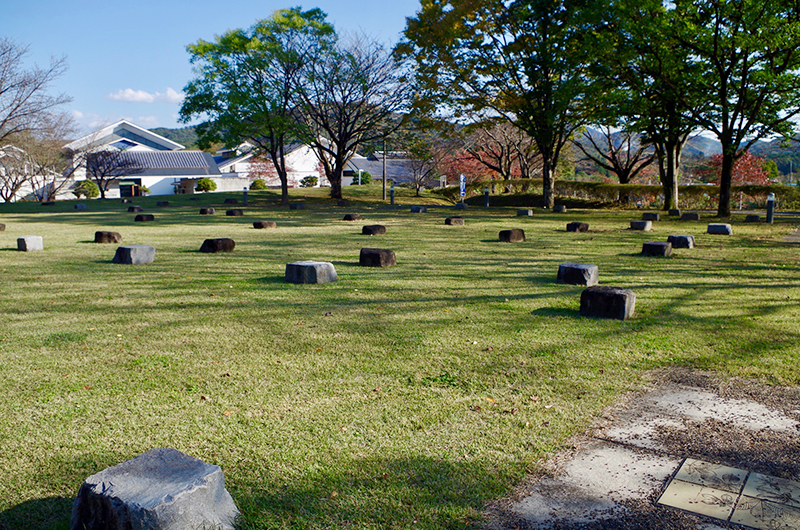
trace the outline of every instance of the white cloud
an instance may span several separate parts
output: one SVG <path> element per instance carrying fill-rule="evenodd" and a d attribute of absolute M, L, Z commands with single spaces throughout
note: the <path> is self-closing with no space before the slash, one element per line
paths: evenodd
<path fill-rule="evenodd" d="M 158 92 L 150 93 L 143 90 L 136 90 L 129 88 L 121 89 L 114 93 L 109 94 L 107 97 L 112 100 L 129 102 L 144 103 L 162 102 L 175 104 L 183 102 L 183 94 L 168 86 L 164 93 Z"/>
<path fill-rule="evenodd" d="M 140 126 L 145 127 L 155 127 L 159 126 L 160 122 L 159 118 L 155 116 L 141 116 L 136 120 L 130 120 Z"/>

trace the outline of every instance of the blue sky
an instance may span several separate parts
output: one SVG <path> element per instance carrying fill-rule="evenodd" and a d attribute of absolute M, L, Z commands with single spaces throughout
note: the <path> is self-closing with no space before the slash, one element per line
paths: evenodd
<path fill-rule="evenodd" d="M 206 1 L 144 0 L 128 3 L 88 0 L 21 0 L 4 4 L 0 18 L 0 35 L 30 47 L 29 64 L 47 65 L 51 56 L 66 56 L 69 67 L 50 92 L 63 92 L 74 99 L 65 109 L 73 113 L 84 132 L 125 118 L 144 127 L 179 127 L 178 116 L 182 89 L 193 76 L 185 46 L 200 39 L 209 40 L 229 29 L 249 27 L 257 20 L 269 17 L 273 10 L 301 5 L 305 9 L 320 7 L 339 31 L 361 31 L 391 46 L 399 39 L 406 17 L 414 16 L 419 6 L 419 0 L 364 1 L 348 0 L 320 0 L 309 4 L 288 3 L 272 0 L 242 0 L 230 3 Z"/>

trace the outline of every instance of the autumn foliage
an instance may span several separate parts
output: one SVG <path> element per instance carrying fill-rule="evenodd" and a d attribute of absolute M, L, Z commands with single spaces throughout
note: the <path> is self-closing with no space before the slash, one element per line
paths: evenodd
<path fill-rule="evenodd" d="M 734 162 L 732 177 L 732 185 L 736 186 L 749 185 L 770 185 L 769 172 L 765 165 L 767 161 L 763 158 L 746 151 Z M 700 177 L 703 181 L 719 185 L 721 180 L 722 154 L 716 154 L 711 157 L 705 167 L 699 171 Z"/>

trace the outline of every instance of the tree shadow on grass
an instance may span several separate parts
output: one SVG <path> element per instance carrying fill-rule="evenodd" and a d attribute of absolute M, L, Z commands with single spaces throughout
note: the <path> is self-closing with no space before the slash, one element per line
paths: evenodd
<path fill-rule="evenodd" d="M 579 318 L 580 314 L 578 310 L 571 309 L 565 308 L 559 308 L 556 307 L 552 308 L 540 308 L 535 310 L 530 313 L 536 316 L 557 317 Z"/>
<path fill-rule="evenodd" d="M 73 500 L 74 499 L 54 496 L 44 498 L 27 500 L 0 513 L 0 530 L 68 530 Z"/>

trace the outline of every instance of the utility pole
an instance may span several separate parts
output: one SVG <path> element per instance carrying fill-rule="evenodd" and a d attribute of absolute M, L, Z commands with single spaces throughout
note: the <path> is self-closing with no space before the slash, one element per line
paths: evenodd
<path fill-rule="evenodd" d="M 386 200 L 387 193 L 386 186 L 387 182 L 386 167 L 386 138 L 384 135 L 383 142 L 383 164 L 382 187 L 382 200 Z"/>

